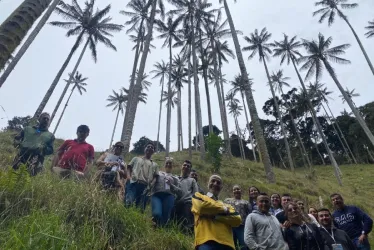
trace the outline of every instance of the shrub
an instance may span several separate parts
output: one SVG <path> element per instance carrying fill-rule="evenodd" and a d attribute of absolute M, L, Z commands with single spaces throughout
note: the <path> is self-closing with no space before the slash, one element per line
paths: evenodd
<path fill-rule="evenodd" d="M 221 150 L 223 146 L 223 141 L 220 136 L 217 135 L 213 133 L 210 133 L 206 140 L 207 152 L 207 154 L 208 160 L 212 163 L 213 167 L 213 172 L 219 173 L 222 163 L 222 155 Z"/>

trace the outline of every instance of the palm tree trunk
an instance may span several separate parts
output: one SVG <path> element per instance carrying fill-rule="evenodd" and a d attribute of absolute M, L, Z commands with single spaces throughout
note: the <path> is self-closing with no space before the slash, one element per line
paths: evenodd
<path fill-rule="evenodd" d="M 348 25 L 354 35 L 356 40 L 358 43 L 361 50 L 364 55 L 367 62 L 370 68 L 373 75 L 374 75 L 374 68 L 370 60 L 370 59 L 367 54 L 366 51 L 361 42 L 353 27 L 351 25 L 347 18 L 345 17 L 343 13 L 338 10 L 341 15 L 340 15 Z"/>
<path fill-rule="evenodd" d="M 334 123 L 331 119 L 324 105 L 323 104 L 322 102 L 321 105 L 328 119 L 328 120 L 331 124 L 336 135 L 337 136 L 340 143 L 342 147 L 344 152 L 348 158 L 350 163 L 352 163 L 352 160 L 348 152 L 346 147 L 345 146 L 345 145 L 342 140 L 338 132 Z"/>
<path fill-rule="evenodd" d="M 283 134 L 284 138 L 284 142 L 287 154 L 288 160 L 289 165 L 291 169 L 291 171 L 294 171 L 294 166 L 290 148 L 289 145 L 287 137 L 287 134 L 285 130 L 282 118 L 282 115 L 280 111 L 278 101 L 276 97 L 272 82 L 271 82 L 269 73 L 267 65 L 264 57 L 262 57 L 263 61 L 270 88 L 276 110 L 280 124 L 281 128 L 281 133 Z"/>
<path fill-rule="evenodd" d="M 140 54 L 141 40 L 142 39 L 140 39 L 143 34 L 143 23 L 144 19 L 142 19 L 139 29 L 137 37 L 137 40 L 135 54 L 132 71 L 130 81 L 129 89 L 128 102 L 126 103 L 130 103 L 130 99 L 133 98 L 133 89 L 135 81 L 136 76 L 136 72 L 138 64 Z M 130 105 L 126 105 L 126 109 L 124 119 L 121 137 L 121 141 L 122 141 L 124 140 L 126 125 L 127 127 L 128 117 Z M 157 146 L 155 147 L 158 147 L 158 143 Z M 161 106 L 161 101 L 160 104 Z"/>
<path fill-rule="evenodd" d="M 24 0 L 19 6 L 0 26 L 0 44 L 3 46 L 0 46 L 0 71 L 3 69 L 6 63 L 27 34 L 27 33 L 32 27 L 34 23 L 40 16 L 48 6 L 52 0 Z"/>
<path fill-rule="evenodd" d="M 323 165 L 326 165 L 326 163 L 323 156 L 322 155 L 319 150 L 319 148 L 317 142 L 317 136 L 316 136 L 312 139 L 314 139 L 314 145 L 316 150 L 318 154 L 321 159 Z"/>
<path fill-rule="evenodd" d="M 330 113 L 330 114 L 334 121 L 341 136 L 347 148 L 350 153 L 351 156 L 355 163 L 356 165 L 357 163 L 357 162 L 356 158 L 351 149 L 344 135 L 344 134 L 341 129 L 337 120 L 334 116 L 327 102 L 326 101 L 326 105 Z"/>
<path fill-rule="evenodd" d="M 340 175 L 341 172 L 339 167 L 329 147 L 321 126 L 317 118 L 317 116 L 315 110 L 314 110 L 310 100 L 308 99 L 307 98 L 309 108 L 312 113 L 312 117 L 315 121 L 315 125 L 317 126 L 317 129 L 322 139 L 327 152 L 328 152 L 329 158 L 334 168 L 334 173 L 337 179 L 339 185 L 342 186 L 342 181 Z M 291 57 L 293 65 L 296 72 L 301 85 L 304 92 L 307 93 L 307 90 L 299 72 L 296 66 L 295 59 Z"/>
<path fill-rule="evenodd" d="M 194 79 L 195 101 L 196 112 L 197 120 L 198 133 L 200 145 L 200 151 L 201 153 L 200 158 L 203 159 L 205 158 L 205 145 L 203 133 L 202 122 L 201 106 L 200 99 L 199 85 L 199 81 L 197 73 L 197 57 L 196 53 L 195 32 L 195 26 L 193 18 L 193 16 L 191 16 L 190 25 L 191 23 L 192 47 L 193 65 Z"/>
<path fill-rule="evenodd" d="M 159 143 L 160 127 L 161 116 L 162 106 L 162 97 L 164 86 L 164 81 L 162 81 L 162 85 L 160 97 L 159 113 L 158 126 L 157 140 L 156 151 L 157 153 L 159 149 Z"/>
<path fill-rule="evenodd" d="M 226 152 L 229 157 L 232 157 L 231 146 L 230 136 L 229 134 L 228 121 L 226 107 L 224 97 L 225 99 L 225 94 L 223 85 L 222 66 L 220 62 L 222 60 L 218 60 L 219 81 L 219 85 L 221 89 L 222 100 L 222 104 L 223 114 L 226 131 L 223 132 L 226 133 L 227 142 L 226 140 L 226 148 L 227 152 Z M 218 59 L 220 59 L 220 55 L 218 55 Z"/>
<path fill-rule="evenodd" d="M 357 120 L 372 144 L 373 146 L 374 144 L 374 137 L 372 133 L 365 122 L 357 108 L 354 105 L 351 99 L 341 85 L 333 71 L 329 63 L 328 63 L 325 58 L 323 61 L 326 68 L 330 74 L 343 96 L 346 101 L 351 109 Z"/>
<path fill-rule="evenodd" d="M 213 39 L 211 39 L 211 45 L 213 48 L 214 53 L 213 56 L 214 73 L 215 83 L 216 86 L 218 99 L 220 112 L 221 117 L 222 127 L 225 144 L 225 151 L 228 152 L 229 152 L 229 148 L 227 144 L 229 144 L 229 141 L 228 130 L 225 118 L 223 107 L 223 105 L 225 105 L 223 100 L 224 98 L 221 92 L 221 90 L 218 72 L 217 65 L 217 57 L 216 48 Z"/>
<path fill-rule="evenodd" d="M 276 147 L 276 150 L 281 162 L 284 169 L 287 169 L 287 166 L 286 166 L 282 156 L 279 151 L 278 147 Z"/>
<path fill-rule="evenodd" d="M 192 103 L 191 96 L 192 98 L 191 87 L 191 66 L 190 62 L 191 50 L 191 45 L 189 45 L 189 50 L 188 59 L 187 64 L 188 62 L 188 139 L 189 157 L 190 161 L 192 158 L 192 112 L 191 107 Z"/>
<path fill-rule="evenodd" d="M 55 89 L 61 77 L 68 65 L 73 55 L 79 46 L 81 40 L 83 36 L 82 32 L 78 37 L 68 56 L 60 69 L 57 74 L 51 85 L 47 91 L 40 104 L 35 113 L 33 117 L 33 119 L 37 119 L 43 111 Z M 87 41 L 83 50 L 84 52 L 88 44 L 89 39 L 87 39 Z"/>
<path fill-rule="evenodd" d="M 137 108 L 138 102 L 138 98 L 141 93 L 142 89 L 142 77 L 138 77 L 133 89 L 134 89 L 133 96 L 128 103 L 129 107 L 129 112 L 128 121 L 125 127 L 123 129 L 126 131 L 123 131 L 121 138 L 124 144 L 124 154 L 129 152 L 130 143 L 134 125 Z M 148 28 L 147 35 L 139 67 L 138 74 L 139 76 L 143 76 L 146 62 L 149 50 L 150 43 L 152 38 L 153 30 L 153 26 L 155 21 L 156 5 L 157 1 L 153 0 L 151 10 L 150 18 L 148 24 Z"/>
<path fill-rule="evenodd" d="M 74 86 L 66 102 L 62 112 L 57 123 L 53 132 L 53 134 L 55 134 L 64 114 L 69 102 L 72 95 L 74 91 L 75 87 L 76 86 Z"/>
<path fill-rule="evenodd" d="M 116 117 L 114 126 L 111 138 L 110 144 L 108 148 L 109 149 L 110 149 L 113 143 L 113 140 L 117 124 L 120 110 L 120 107 L 118 107 L 118 109 Z"/>
<path fill-rule="evenodd" d="M 201 53 L 201 59 L 203 71 L 203 76 L 205 89 L 206 95 L 207 104 L 208 116 L 209 134 L 214 132 L 213 131 L 212 116 L 211 109 L 210 96 L 208 80 L 207 72 L 207 68 L 208 66 L 206 61 L 205 60 L 204 52 L 202 42 L 202 32 L 200 29 L 199 34 L 199 45 Z"/>
<path fill-rule="evenodd" d="M 198 124 L 196 112 L 196 104 L 195 107 L 195 150 L 197 153 L 198 149 Z"/>
<path fill-rule="evenodd" d="M 179 134 L 178 134 L 181 146 L 181 150 L 183 151 L 183 139 L 182 122 L 182 117 L 181 100 L 181 91 L 179 88 L 178 93 L 178 108 L 177 106 L 178 110 L 178 125 L 179 129 L 178 127 Z"/>
<path fill-rule="evenodd" d="M 73 71 L 72 71 L 68 81 L 58 101 L 52 114 L 51 113 L 50 123 L 52 122 L 55 116 L 62 101 L 69 87 L 70 83 L 71 83 L 78 68 L 85 52 L 88 44 L 89 42 L 89 38 L 87 38 L 87 41 L 81 53 L 75 66 L 74 67 Z"/>
<path fill-rule="evenodd" d="M 30 34 L 24 43 L 15 56 L 14 56 L 4 72 L 0 78 L 0 88 L 6 80 L 24 54 L 32 43 L 43 27 L 60 1 L 61 0 L 53 0 L 53 1 L 44 14 L 41 18 L 39 22 Z"/>
<path fill-rule="evenodd" d="M 165 156 L 168 157 L 169 155 L 170 147 L 170 143 L 171 123 L 171 101 L 172 103 L 171 94 L 171 82 L 172 60 L 172 40 L 170 36 L 169 43 L 169 72 L 168 89 L 167 93 L 168 97 L 167 106 L 167 118 L 166 137 L 166 149 Z M 179 135 L 178 138 L 178 152 L 180 147 Z"/>
<path fill-rule="evenodd" d="M 237 131 L 237 135 L 239 147 L 242 160 L 245 160 L 245 154 L 244 149 L 242 144 L 242 140 L 240 136 L 239 126 L 238 123 L 237 118 L 238 117 L 234 116 L 236 129 Z"/>
<path fill-rule="evenodd" d="M 247 111 L 244 99 L 244 94 L 242 91 L 241 94 L 244 110 L 246 121 L 246 126 L 248 130 L 249 134 L 250 141 L 252 149 L 254 160 L 255 161 L 257 162 L 257 156 L 256 158 L 255 148 L 253 142 L 253 138 L 250 130 L 249 121 L 247 113 Z"/>
<path fill-rule="evenodd" d="M 267 180 L 271 183 L 275 183 L 275 176 L 273 172 L 271 163 L 268 151 L 266 145 L 265 140 L 261 126 L 254 99 L 253 98 L 252 90 L 248 89 L 246 93 L 247 102 L 249 111 L 253 125 L 256 139 L 257 140 L 261 155 L 261 158 L 263 162 Z M 235 47 L 236 53 L 241 74 L 245 81 L 249 83 L 248 76 L 240 46 L 238 38 L 236 31 L 229 8 L 227 4 L 227 0 L 223 0 L 226 14 L 230 27 L 233 40 Z"/>

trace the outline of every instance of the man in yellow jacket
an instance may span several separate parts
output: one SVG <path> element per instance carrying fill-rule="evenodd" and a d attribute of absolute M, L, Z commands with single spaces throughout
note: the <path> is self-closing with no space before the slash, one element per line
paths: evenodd
<path fill-rule="evenodd" d="M 218 200 L 218 196 L 221 190 L 223 185 L 221 177 L 217 175 L 212 175 L 209 180 L 208 185 L 209 192 L 205 195 L 203 195 L 197 192 L 192 198 L 192 212 L 194 215 L 195 249 L 200 250 L 232 250 L 236 248 L 233 240 L 232 227 L 238 227 L 241 223 L 241 217 L 235 210 L 233 207 Z"/>

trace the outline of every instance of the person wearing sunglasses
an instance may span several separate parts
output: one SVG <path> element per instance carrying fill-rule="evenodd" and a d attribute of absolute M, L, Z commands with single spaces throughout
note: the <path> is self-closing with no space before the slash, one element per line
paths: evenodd
<path fill-rule="evenodd" d="M 62 144 L 58 150 L 56 155 L 53 160 L 52 167 L 52 172 L 58 175 L 62 178 L 72 178 L 82 179 L 86 178 L 88 173 L 92 166 L 94 158 L 94 147 L 90 144 L 86 142 L 86 138 L 89 136 L 90 130 L 87 125 L 80 125 L 77 129 L 77 138 L 73 140 L 67 140 Z"/>
<path fill-rule="evenodd" d="M 106 152 L 100 156 L 96 163 L 97 166 L 100 172 L 99 173 L 102 185 L 105 189 L 109 190 L 114 191 L 119 199 L 123 199 L 124 195 L 124 191 L 126 176 L 126 165 L 122 157 L 122 153 L 124 146 L 123 142 L 118 141 L 113 147 L 111 151 Z"/>
<path fill-rule="evenodd" d="M 248 215 L 245 224 L 244 239 L 247 246 L 251 249 L 287 250 L 288 250 L 288 246 L 283 237 L 281 225 L 275 216 L 270 213 L 271 204 L 271 200 L 269 196 L 265 193 L 260 193 L 257 197 L 256 203 L 259 209 L 253 211 L 252 213 Z"/>
<path fill-rule="evenodd" d="M 39 118 L 37 126 L 27 126 L 21 130 L 19 134 L 15 136 L 14 141 L 14 147 L 18 148 L 19 151 L 13 162 L 13 169 L 18 169 L 21 164 L 25 164 L 30 175 L 34 176 L 43 170 L 43 164 L 45 156 L 53 154 L 53 145 L 55 138 L 53 134 L 48 131 L 50 116 L 48 113 L 42 113 Z"/>
<path fill-rule="evenodd" d="M 140 208 L 142 212 L 144 211 L 149 197 L 151 188 L 155 184 L 156 178 L 159 172 L 159 166 L 152 160 L 152 156 L 155 150 L 155 146 L 152 142 L 148 142 L 145 147 L 143 157 L 134 157 L 128 165 L 127 168 L 127 178 L 125 198 L 125 205 L 128 207 L 134 205 L 138 208 Z"/>

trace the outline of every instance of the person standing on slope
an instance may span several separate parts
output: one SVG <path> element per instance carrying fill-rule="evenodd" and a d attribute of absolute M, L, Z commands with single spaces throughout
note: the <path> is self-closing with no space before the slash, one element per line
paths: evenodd
<path fill-rule="evenodd" d="M 126 186 L 125 203 L 127 207 L 134 205 L 144 211 L 147 203 L 149 193 L 156 180 L 159 170 L 159 166 L 151 159 L 155 149 L 153 142 L 148 142 L 145 148 L 143 157 L 134 157 L 128 165 L 127 168 L 127 173 L 128 179 Z"/>
<path fill-rule="evenodd" d="M 238 185 L 234 185 L 233 188 L 233 192 L 234 198 L 228 198 L 224 200 L 224 204 L 229 204 L 234 207 L 236 211 L 240 214 L 242 221 L 241 225 L 238 227 L 234 227 L 233 230 L 233 236 L 234 242 L 237 246 L 238 244 L 238 249 L 242 250 L 246 250 L 248 249 L 244 241 L 244 227 L 247 216 L 251 213 L 251 206 L 248 201 L 242 199 L 242 190 L 240 186 Z"/>
<path fill-rule="evenodd" d="M 195 179 L 198 187 L 198 192 L 202 194 L 205 194 L 205 192 L 201 187 L 198 182 L 198 174 L 196 170 L 194 169 L 192 169 L 190 175 L 191 178 Z"/>
<path fill-rule="evenodd" d="M 281 225 L 275 216 L 270 214 L 269 211 L 271 206 L 271 202 L 269 197 L 266 193 L 261 193 L 257 198 L 257 202 L 258 210 L 253 211 L 246 219 L 245 224 L 245 228 L 244 237 L 246 245 L 248 246 L 250 250 L 288 250 L 288 246 L 283 237 Z"/>
<path fill-rule="evenodd" d="M 53 160 L 52 167 L 51 171 L 63 178 L 75 177 L 79 179 L 86 178 L 89 172 L 92 167 L 94 158 L 94 147 L 90 144 L 86 142 L 86 138 L 89 136 L 90 130 L 87 125 L 80 125 L 77 129 L 77 139 L 71 140 L 67 140 L 61 145 L 56 154 Z"/>
<path fill-rule="evenodd" d="M 330 197 L 335 210 L 332 215 L 336 227 L 346 232 L 351 239 L 355 245 L 359 250 L 371 250 L 370 245 L 368 239 L 368 235 L 371 231 L 373 226 L 373 220 L 365 213 L 358 207 L 349 205 L 345 205 L 343 197 L 337 193 L 333 193 Z"/>
<path fill-rule="evenodd" d="M 326 244 L 329 249 L 330 250 L 340 249 L 341 250 L 355 250 L 357 249 L 347 234 L 342 230 L 338 229 L 333 225 L 332 216 L 329 210 L 325 208 L 322 208 L 318 210 L 318 221 L 320 225 L 320 230 L 321 234 L 324 239 Z"/>
<path fill-rule="evenodd" d="M 25 126 L 19 134 L 15 136 L 14 141 L 14 147 L 18 148 L 19 151 L 14 160 L 13 165 L 13 169 L 18 169 L 21 164 L 25 164 L 27 167 L 27 169 L 31 176 L 35 176 L 43 170 L 43 164 L 45 156 L 53 154 L 53 145 L 55 138 L 53 134 L 48 131 L 50 116 L 48 113 L 42 113 L 37 121 L 39 122 L 37 126 Z"/>
<path fill-rule="evenodd" d="M 205 195 L 196 192 L 192 198 L 192 213 L 194 214 L 195 228 L 195 240 L 194 245 L 197 250 L 234 250 L 235 246 L 233 238 L 232 228 L 240 226 L 241 222 L 241 217 L 232 206 L 225 204 L 218 199 L 219 194 L 222 189 L 223 185 L 221 177 L 217 175 L 212 175 L 209 179 L 208 186 L 209 192 Z"/>

